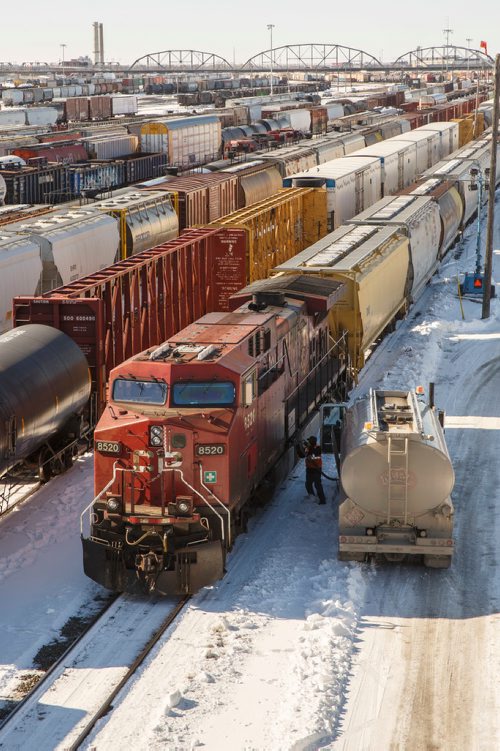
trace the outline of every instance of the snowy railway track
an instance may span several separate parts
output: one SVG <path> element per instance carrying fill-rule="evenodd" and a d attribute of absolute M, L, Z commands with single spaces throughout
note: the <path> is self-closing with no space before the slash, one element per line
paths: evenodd
<path fill-rule="evenodd" d="M 189 598 L 141 598 L 123 595 L 112 602 L 103 614 L 67 651 L 50 670 L 42 680 L 16 708 L 0 727 L 0 748 L 11 751 L 28 748 L 77 749 L 99 720 L 110 708 L 114 699 L 144 661 L 158 641 L 182 610 Z"/>
<path fill-rule="evenodd" d="M 30 497 L 38 490 L 41 484 L 36 477 L 27 474 L 11 479 L 7 478 L 0 481 L 0 519 L 9 512 L 16 506 L 27 500 Z"/>

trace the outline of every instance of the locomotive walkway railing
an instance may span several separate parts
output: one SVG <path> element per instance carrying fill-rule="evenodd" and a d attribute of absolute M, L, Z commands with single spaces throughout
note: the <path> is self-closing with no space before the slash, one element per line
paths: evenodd
<path fill-rule="evenodd" d="M 298 430 L 304 425 L 311 414 L 318 409 L 321 403 L 333 389 L 344 399 L 349 385 L 350 373 L 350 367 L 346 332 L 331 347 L 308 374 L 285 399 L 285 435 L 288 442 L 292 441 Z"/>

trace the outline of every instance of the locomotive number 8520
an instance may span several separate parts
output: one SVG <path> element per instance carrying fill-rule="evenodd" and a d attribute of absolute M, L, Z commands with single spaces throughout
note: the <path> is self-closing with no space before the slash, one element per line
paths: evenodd
<path fill-rule="evenodd" d="M 223 455 L 225 452 L 225 444 L 198 444 L 196 447 L 196 454 L 199 456 L 206 456 Z"/>

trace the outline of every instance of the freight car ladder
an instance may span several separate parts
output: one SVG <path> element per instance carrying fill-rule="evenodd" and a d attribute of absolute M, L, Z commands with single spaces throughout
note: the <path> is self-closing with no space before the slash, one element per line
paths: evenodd
<path fill-rule="evenodd" d="M 389 435 L 387 440 L 388 456 L 388 491 L 387 514 L 387 524 L 396 518 L 406 525 L 408 513 L 408 479 L 409 475 L 408 471 L 409 461 L 408 438 L 401 436 L 393 436 Z"/>

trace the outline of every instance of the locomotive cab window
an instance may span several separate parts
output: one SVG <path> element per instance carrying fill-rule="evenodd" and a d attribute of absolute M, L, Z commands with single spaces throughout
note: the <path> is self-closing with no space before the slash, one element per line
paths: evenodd
<path fill-rule="evenodd" d="M 198 382 L 191 381 L 187 382 L 179 382 L 172 385 L 172 404 L 176 406 L 184 406 L 188 407 L 199 406 L 230 406 L 234 404 L 236 393 L 235 385 L 231 382 L 220 382 L 216 381 L 206 382 Z"/>
<path fill-rule="evenodd" d="M 168 387 L 166 383 L 157 381 L 145 381 L 131 380 L 119 378 L 114 381 L 112 396 L 113 400 L 117 402 L 125 402 L 156 405 L 164 405 L 166 402 Z"/>
<path fill-rule="evenodd" d="M 243 405 L 247 406 L 251 405 L 255 398 L 257 393 L 257 379 L 256 372 L 254 371 L 245 377 L 243 381 Z"/>

